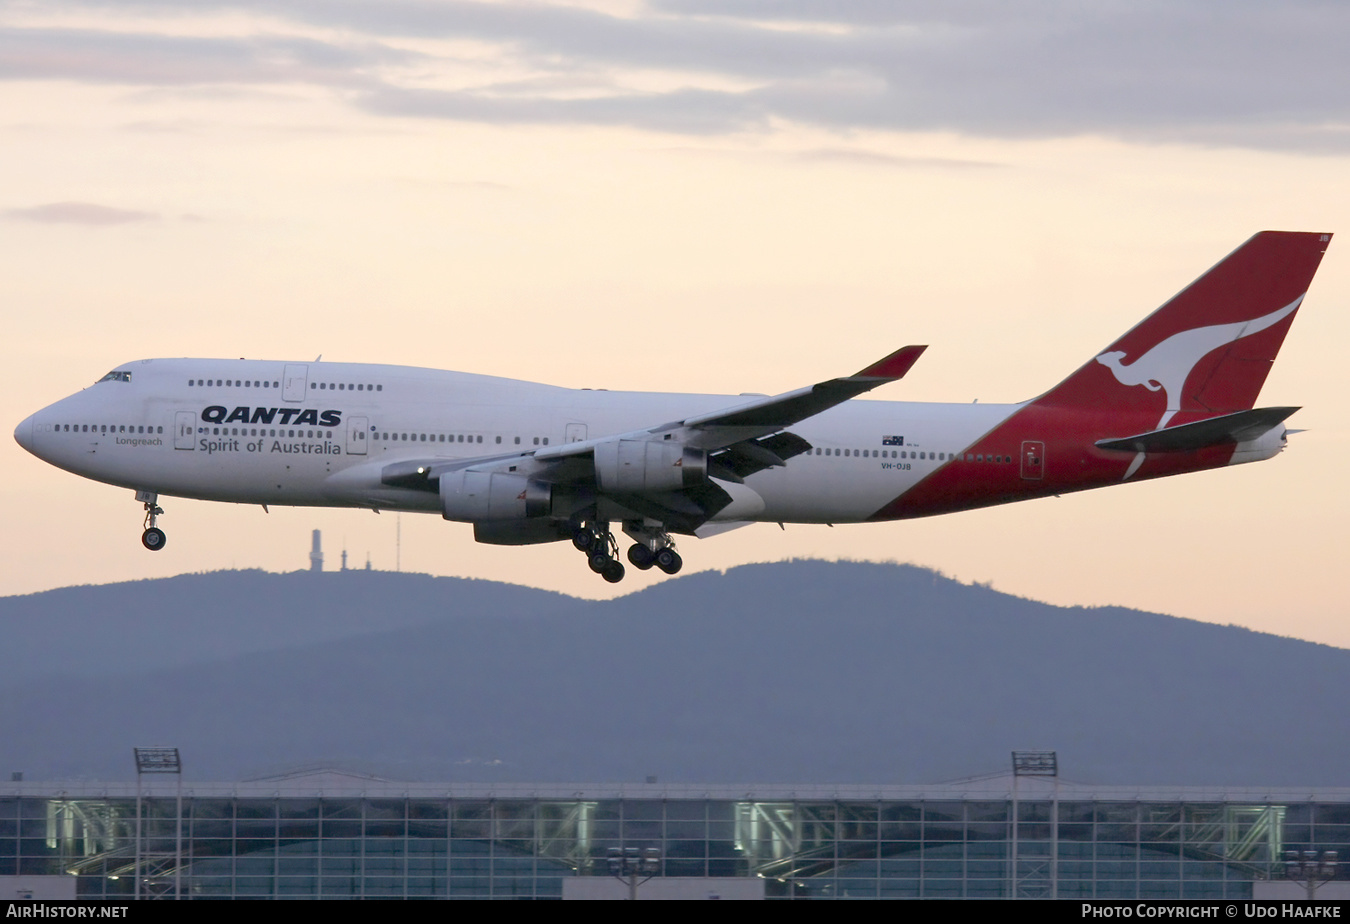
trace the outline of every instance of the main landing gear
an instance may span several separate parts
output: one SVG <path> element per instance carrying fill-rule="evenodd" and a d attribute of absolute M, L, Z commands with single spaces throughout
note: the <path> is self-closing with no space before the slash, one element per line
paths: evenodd
<path fill-rule="evenodd" d="M 167 540 L 165 532 L 156 526 L 157 518 L 164 513 L 163 509 L 157 505 L 157 494 L 150 492 L 136 492 L 136 499 L 143 502 L 145 510 L 144 531 L 141 538 L 143 546 L 149 551 L 158 551 L 164 548 Z"/>
<path fill-rule="evenodd" d="M 627 554 L 629 560 L 633 565 L 641 570 L 647 570 L 655 566 L 665 573 L 672 575 L 682 569 L 682 559 L 672 546 L 664 546 L 654 550 L 647 545 L 640 542 L 630 547 Z"/>
<path fill-rule="evenodd" d="M 617 583 L 623 579 L 625 572 L 623 564 L 617 560 L 618 545 L 607 524 L 602 522 L 576 527 L 573 532 L 572 541 L 575 548 L 587 555 L 588 564 L 592 571 L 601 575 L 608 583 Z"/>
<path fill-rule="evenodd" d="M 573 546 L 587 555 L 589 567 L 610 583 L 619 583 L 626 573 L 622 562 L 618 560 L 619 546 L 607 522 L 594 522 L 575 527 L 572 536 Z M 678 573 L 682 567 L 682 559 L 674 547 L 673 541 L 665 531 L 638 524 L 632 525 L 625 524 L 624 531 L 637 541 L 627 551 L 628 562 L 640 570 L 648 570 L 654 566 L 670 576 Z"/>

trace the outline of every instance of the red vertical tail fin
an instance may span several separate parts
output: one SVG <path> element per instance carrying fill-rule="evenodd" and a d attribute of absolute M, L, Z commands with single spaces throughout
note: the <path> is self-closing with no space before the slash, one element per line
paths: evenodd
<path fill-rule="evenodd" d="M 1265 231 L 1252 238 L 1033 404 L 1045 406 L 1135 412 L 1163 427 L 1179 412 L 1226 413 L 1252 408 L 1330 240 L 1331 234 Z"/>

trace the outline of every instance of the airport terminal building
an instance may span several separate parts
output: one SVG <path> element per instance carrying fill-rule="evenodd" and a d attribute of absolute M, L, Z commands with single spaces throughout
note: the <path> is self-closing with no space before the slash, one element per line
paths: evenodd
<path fill-rule="evenodd" d="M 8 898 L 393 898 L 552 899 L 629 895 L 612 871 L 624 851 L 644 857 L 653 878 L 638 887 L 640 897 L 807 899 L 880 898 L 1240 899 L 1302 897 L 1303 887 L 1287 880 L 1286 851 L 1335 851 L 1350 859 L 1350 789 L 1203 789 L 1080 785 L 1049 777 L 1006 775 L 935 785 L 450 784 L 398 783 L 331 770 L 239 783 L 196 783 L 147 773 L 139 783 L 0 782 L 0 885 Z M 1345 882 L 1323 885 L 1318 897 L 1342 897 Z"/>

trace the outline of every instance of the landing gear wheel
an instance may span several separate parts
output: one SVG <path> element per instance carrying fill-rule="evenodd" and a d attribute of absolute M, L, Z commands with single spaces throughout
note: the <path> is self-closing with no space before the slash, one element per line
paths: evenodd
<path fill-rule="evenodd" d="M 668 575 L 674 575 L 682 569 L 682 559 L 674 549 L 667 547 L 656 552 L 654 562 L 658 568 Z"/>
<path fill-rule="evenodd" d="M 572 543 L 577 550 L 584 552 L 589 552 L 596 544 L 596 536 L 591 530 L 583 528 L 577 528 L 572 535 Z"/>
<path fill-rule="evenodd" d="M 617 583 L 621 581 L 625 574 L 625 569 L 621 562 L 613 559 L 608 559 L 603 569 L 600 573 L 605 580 L 610 583 Z"/>
<path fill-rule="evenodd" d="M 604 574 L 607 566 L 613 561 L 605 551 L 598 550 L 591 553 L 588 559 L 588 563 L 591 570 L 598 574 Z"/>
<path fill-rule="evenodd" d="M 630 547 L 627 554 L 628 559 L 631 564 L 637 568 L 644 571 L 650 569 L 655 562 L 655 556 L 647 546 L 641 543 L 637 543 Z"/>
<path fill-rule="evenodd" d="M 137 500 L 143 503 L 145 514 L 144 524 L 145 529 L 142 535 L 142 544 L 148 551 L 160 551 L 166 543 L 165 533 L 157 527 L 157 518 L 165 512 L 157 505 L 158 496 L 152 492 L 137 491 L 135 496 Z"/>

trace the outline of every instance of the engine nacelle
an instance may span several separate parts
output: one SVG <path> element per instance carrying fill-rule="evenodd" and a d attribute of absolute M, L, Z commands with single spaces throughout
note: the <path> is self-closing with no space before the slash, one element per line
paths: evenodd
<path fill-rule="evenodd" d="M 473 524 L 475 542 L 497 545 L 525 545 L 564 541 L 571 537 L 572 531 L 568 520 L 560 518 L 532 518 L 534 519 L 499 521 L 480 521 Z"/>
<path fill-rule="evenodd" d="M 632 493 L 680 490 L 707 481 L 707 455 L 705 451 L 691 448 L 672 441 L 634 440 L 621 439 L 597 444 L 594 450 L 596 480 L 599 491 L 611 493 Z"/>
<path fill-rule="evenodd" d="M 552 502 L 552 486 L 520 474 L 459 470 L 443 474 L 438 481 L 444 519 L 465 522 L 517 520 L 550 515 Z"/>

